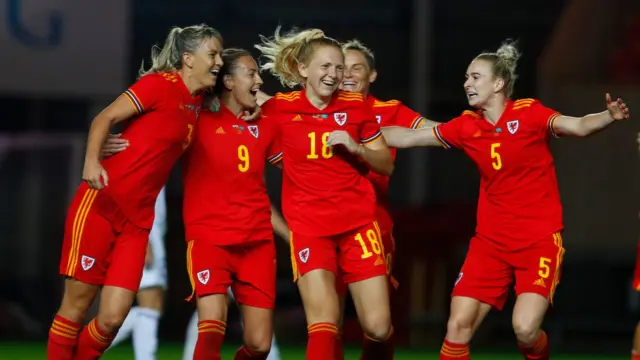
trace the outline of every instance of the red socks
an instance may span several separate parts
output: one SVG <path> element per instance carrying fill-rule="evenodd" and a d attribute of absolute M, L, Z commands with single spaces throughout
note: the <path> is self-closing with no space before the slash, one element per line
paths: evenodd
<path fill-rule="evenodd" d="M 445 339 L 442 346 L 440 354 L 440 360 L 470 360 L 470 354 L 468 344 L 458 344 L 452 343 Z"/>
<path fill-rule="evenodd" d="M 266 360 L 268 356 L 269 353 L 266 353 L 256 352 L 252 350 L 245 345 L 244 345 L 238 349 L 235 355 L 234 360 Z"/>
<path fill-rule="evenodd" d="M 344 360 L 344 352 L 342 334 L 342 330 L 340 329 L 339 328 L 336 339 L 335 354 L 335 360 Z"/>
<path fill-rule="evenodd" d="M 392 338 L 393 334 L 393 327 L 387 337 L 387 338 L 381 341 L 373 339 L 369 337 L 365 334 L 364 339 L 363 339 L 361 360 L 393 360 L 393 354 L 394 350 Z"/>
<path fill-rule="evenodd" d="M 335 324 L 329 323 L 315 323 L 308 326 L 308 340 L 306 352 L 306 360 L 333 360 L 336 353 L 336 346 L 338 334 L 338 328 Z"/>
<path fill-rule="evenodd" d="M 631 360 L 640 360 L 640 354 L 636 353 L 638 352 L 632 351 Z"/>
<path fill-rule="evenodd" d="M 223 342 L 226 329 L 226 323 L 221 321 L 213 320 L 204 320 L 198 322 L 198 335 L 193 360 L 220 360 L 221 358 L 220 352 Z"/>
<path fill-rule="evenodd" d="M 72 360 L 74 355 L 75 350 L 77 343 L 77 336 L 81 325 L 73 322 L 58 315 L 56 315 L 50 328 L 47 349 L 47 360 Z"/>
<path fill-rule="evenodd" d="M 525 360 L 547 360 L 550 358 L 549 351 L 549 347 L 547 334 L 543 331 L 541 331 L 539 337 L 533 345 L 525 345 L 519 344 L 519 349 Z"/>
<path fill-rule="evenodd" d="M 117 332 L 111 333 L 100 329 L 95 318 L 83 329 L 80 335 L 76 352 L 75 359 L 82 360 L 99 359 L 108 348 L 110 345 Z"/>

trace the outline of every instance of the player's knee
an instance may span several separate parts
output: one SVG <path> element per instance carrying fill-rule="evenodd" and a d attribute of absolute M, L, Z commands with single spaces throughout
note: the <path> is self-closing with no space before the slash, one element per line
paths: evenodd
<path fill-rule="evenodd" d="M 446 338 L 453 342 L 460 343 L 468 343 L 473 335 L 473 319 L 461 316 L 457 316 L 454 314 L 452 314 L 447 323 L 447 333 Z"/>
<path fill-rule="evenodd" d="M 391 320 L 389 314 L 384 312 L 379 313 L 367 314 L 362 318 L 362 324 L 363 330 L 366 335 L 372 339 L 381 341 L 387 339 L 391 332 Z"/>
<path fill-rule="evenodd" d="M 513 319 L 513 326 L 514 332 L 519 342 L 526 344 L 531 344 L 535 342 L 537 334 L 538 334 L 539 326 L 537 323 L 532 320 L 528 320 L 522 317 L 518 318 L 517 317 Z"/>
<path fill-rule="evenodd" d="M 110 333 L 115 333 L 122 325 L 125 319 L 126 315 L 124 317 L 122 314 L 114 313 L 108 313 L 98 317 L 98 326 L 103 330 Z"/>
<path fill-rule="evenodd" d="M 262 354 L 268 355 L 271 349 L 271 338 L 267 339 L 269 340 L 262 340 L 264 339 L 258 340 L 254 340 L 247 342 L 245 342 L 245 346 L 247 346 L 252 352 Z"/>

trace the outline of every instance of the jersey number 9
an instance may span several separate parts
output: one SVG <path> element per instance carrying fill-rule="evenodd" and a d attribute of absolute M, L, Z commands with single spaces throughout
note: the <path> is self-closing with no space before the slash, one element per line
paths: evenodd
<path fill-rule="evenodd" d="M 238 165 L 238 168 L 240 172 L 244 172 L 248 171 L 249 167 L 249 158 L 250 160 L 248 148 L 244 145 L 240 145 L 237 151 L 240 162 Z"/>

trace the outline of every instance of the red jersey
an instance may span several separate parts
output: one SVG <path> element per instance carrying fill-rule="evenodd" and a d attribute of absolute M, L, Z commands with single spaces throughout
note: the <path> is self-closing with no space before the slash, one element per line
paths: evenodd
<path fill-rule="evenodd" d="M 418 113 L 407 107 L 397 100 L 381 101 L 369 95 L 366 101 L 372 109 L 376 119 L 381 127 L 396 126 L 415 129 L 419 128 L 425 119 Z M 376 210 L 376 218 L 379 224 L 382 233 L 390 233 L 393 228 L 393 220 L 390 212 L 389 191 L 389 177 L 370 171 L 366 176 L 373 184 L 377 199 Z M 396 148 L 390 148 L 393 160 L 395 161 L 396 155 Z"/>
<path fill-rule="evenodd" d="M 340 234 L 372 222 L 375 218 L 375 194 L 371 183 L 364 174 L 366 172 L 359 160 L 342 147 L 330 147 L 325 144 L 329 135 L 333 130 L 344 130 L 354 139 L 364 144 L 372 142 L 381 137 L 380 128 L 371 110 L 360 93 L 337 91 L 326 108 L 322 110 L 316 108 L 307 100 L 304 90 L 286 93 L 279 93 L 263 105 L 263 115 L 277 122 L 282 136 L 283 158 L 284 169 L 282 199 L 283 212 L 292 231 L 309 236 L 327 236 Z"/>
<path fill-rule="evenodd" d="M 202 103 L 200 95 L 193 98 L 178 74 L 170 73 L 144 75 L 124 93 L 139 114 L 127 122 L 121 137 L 130 141 L 130 146 L 124 151 L 103 160 L 102 165 L 109 176 L 109 185 L 103 191 L 111 196 L 132 223 L 143 228 L 151 228 L 153 222 L 155 202 L 160 191 L 167 181 L 172 167 L 190 144 Z"/>
<path fill-rule="evenodd" d="M 277 128 L 268 118 L 249 123 L 237 118 L 226 106 L 221 106 L 219 112 L 203 111 L 192 145 L 185 157 L 183 176 L 184 194 L 183 212 L 187 242 L 194 239 L 211 241 L 219 245 L 227 245 L 259 240 L 272 240 L 271 209 L 264 178 L 265 162 L 276 163 L 282 159 Z"/>
<path fill-rule="evenodd" d="M 461 116 L 434 128 L 434 133 L 445 148 L 457 147 L 463 150 L 474 162 L 478 168 L 481 176 L 476 231 L 479 238 L 488 241 L 502 249 L 519 250 L 545 238 L 563 228 L 562 210 L 553 159 L 548 144 L 549 136 L 557 136 L 552 126 L 559 113 L 542 105 L 538 100 L 524 99 L 513 102 L 509 100 L 503 114 L 495 126 L 484 119 L 481 112 L 465 111 Z"/>

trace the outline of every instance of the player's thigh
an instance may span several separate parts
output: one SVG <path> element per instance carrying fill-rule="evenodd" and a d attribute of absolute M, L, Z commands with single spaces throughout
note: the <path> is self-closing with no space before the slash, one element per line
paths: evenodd
<path fill-rule="evenodd" d="M 72 278 L 66 278 L 64 285 L 64 293 L 61 305 L 58 314 L 61 316 L 74 322 L 83 322 L 99 290 L 99 286 L 85 283 Z"/>
<path fill-rule="evenodd" d="M 470 243 L 469 249 L 464 262 L 453 287 L 452 297 L 464 297 L 474 299 L 482 303 L 488 304 L 498 310 L 502 309 L 507 298 L 508 294 L 513 278 L 513 269 L 505 259 L 505 255 L 500 251 L 480 240 L 473 238 Z"/>
<path fill-rule="evenodd" d="M 197 297 L 202 297 L 210 295 L 223 295 L 226 300 L 227 290 L 232 283 L 232 276 L 235 259 L 235 255 L 229 251 L 227 247 L 218 246 L 209 242 L 200 240 L 193 240 L 188 243 L 187 250 L 187 268 L 193 291 Z"/>
<path fill-rule="evenodd" d="M 271 309 L 275 306 L 276 286 L 276 255 L 275 244 L 273 240 L 266 240 L 244 245 L 242 250 L 238 252 L 238 258 L 235 260 L 237 265 L 235 270 L 236 276 L 231 288 L 237 302 L 241 304 L 259 308 Z"/>
<path fill-rule="evenodd" d="M 348 284 L 380 276 L 387 276 L 387 271 L 384 248 L 382 242 L 382 237 L 376 223 L 372 222 L 341 235 L 337 239 L 340 248 L 339 259 L 339 267 L 340 271 L 343 275 L 343 281 Z M 387 289 L 386 283 L 384 288 Z"/>
<path fill-rule="evenodd" d="M 353 300 L 359 320 L 364 332 L 371 337 L 375 339 L 383 339 L 387 337 L 391 330 L 391 318 L 389 297 L 388 280 L 387 275 L 380 275 L 378 276 L 355 282 L 349 284 L 349 290 L 352 296 Z"/>
<path fill-rule="evenodd" d="M 243 324 L 243 339 L 245 344 L 254 351 L 263 352 L 268 352 L 271 346 L 273 331 L 273 309 L 263 308 L 241 304 L 239 305 L 242 316 Z"/>
<path fill-rule="evenodd" d="M 303 276 L 307 273 L 314 270 L 321 269 L 330 272 L 335 276 L 338 270 L 338 260 L 337 255 L 338 249 L 335 240 L 329 237 L 322 237 L 312 236 L 291 232 L 290 237 L 290 246 L 293 277 L 296 282 L 299 276 Z"/>
<path fill-rule="evenodd" d="M 122 224 L 121 232 L 117 236 L 111 252 L 111 260 L 107 270 L 105 285 L 123 288 L 134 292 L 138 291 L 140 284 L 145 261 L 146 250 L 148 245 L 149 229 L 141 228 L 125 220 Z"/>
<path fill-rule="evenodd" d="M 535 293 L 523 293 L 517 296 L 512 316 L 512 324 L 515 332 L 519 339 L 520 340 L 529 343 L 535 340 L 534 336 L 536 335 L 542 324 L 550 303 L 547 298 Z"/>
<path fill-rule="evenodd" d="M 555 291 L 560 281 L 562 263 L 565 250 L 562 244 L 562 237 L 561 233 L 554 233 L 547 238 L 510 256 L 511 264 L 515 269 L 516 284 L 515 289 L 517 296 L 526 293 L 538 294 L 552 304 Z"/>
<path fill-rule="evenodd" d="M 100 295 L 100 300 L 98 312 L 98 323 L 108 329 L 116 329 L 120 327 L 124 321 L 132 306 L 136 296 L 136 292 L 133 290 L 118 286 L 106 285 L 102 288 Z"/>
<path fill-rule="evenodd" d="M 60 266 L 60 273 L 64 276 L 78 280 L 84 283 L 95 285 L 103 285 L 111 256 L 111 249 L 116 237 L 116 231 L 111 221 L 104 216 L 101 205 L 103 195 L 96 190 L 88 189 L 84 190 L 80 189 L 76 194 L 68 210 L 67 214 Z"/>
<path fill-rule="evenodd" d="M 305 312 L 307 323 L 310 324 L 321 322 L 325 322 L 337 324 L 339 320 L 339 313 L 340 309 L 338 296 L 335 290 L 335 276 L 332 272 L 322 269 L 315 269 L 301 275 L 297 281 L 298 288 L 301 296 Z"/>
<path fill-rule="evenodd" d="M 476 299 L 462 296 L 453 296 L 451 300 L 450 309 L 450 315 L 447 324 L 447 339 L 456 343 L 468 343 L 481 324 L 484 319 L 493 307 L 491 304 L 484 303 Z"/>

